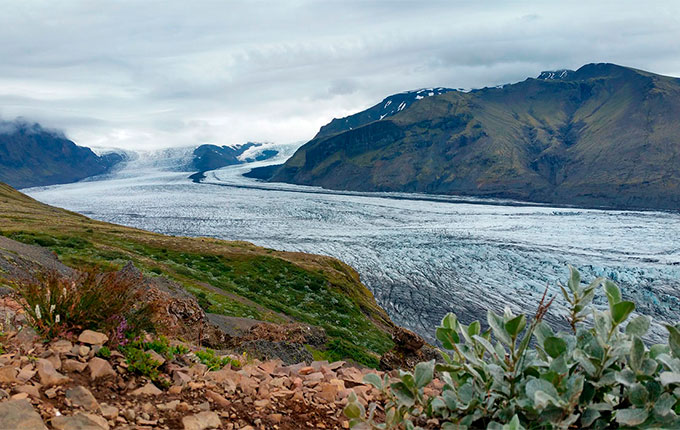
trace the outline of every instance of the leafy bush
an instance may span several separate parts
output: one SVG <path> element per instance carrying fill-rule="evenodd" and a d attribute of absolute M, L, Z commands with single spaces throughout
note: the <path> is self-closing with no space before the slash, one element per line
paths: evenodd
<path fill-rule="evenodd" d="M 225 366 L 230 364 L 235 367 L 241 367 L 239 362 L 228 357 L 221 357 L 216 355 L 215 351 L 210 349 L 206 349 L 205 351 L 200 350 L 195 352 L 196 355 L 202 364 L 208 366 L 208 369 L 213 371 L 222 369 Z"/>
<path fill-rule="evenodd" d="M 143 349 L 135 346 L 129 345 L 124 348 L 123 350 L 128 366 L 128 370 L 147 377 L 158 386 L 166 388 L 171 384 L 166 378 L 162 377 L 160 370 L 161 363 L 153 359 L 152 356 Z"/>
<path fill-rule="evenodd" d="M 85 273 L 67 277 L 55 271 L 37 274 L 35 277 L 13 282 L 15 288 L 21 296 L 21 301 L 31 325 L 45 338 L 50 339 L 70 331 L 90 329 L 108 332 L 115 328 L 115 318 L 122 316 L 128 323 L 128 328 L 141 330 L 148 328 L 148 307 L 139 299 L 140 293 L 137 280 L 124 277 L 116 273 Z"/>
<path fill-rule="evenodd" d="M 581 284 L 579 273 L 571 267 L 567 287 L 559 286 L 570 307 L 569 323 L 572 331 L 556 333 L 542 320 L 552 301 L 545 303 L 545 296 L 531 321 L 506 309 L 502 316 L 490 311 L 487 316 L 488 330 L 482 333 L 480 322 L 474 322 L 467 326 L 460 323 L 454 314 L 447 314 L 436 331 L 436 336 L 448 353 L 442 352 L 443 364 L 432 361 L 418 364 L 413 373 L 400 371 L 398 382 L 368 374 L 364 380 L 382 391 L 385 399 L 383 422 L 376 422 L 376 404 L 370 404 L 368 414 L 353 394 L 344 412 L 355 428 L 397 429 L 413 429 L 436 417 L 445 429 L 472 428 L 506 429 L 629 428 L 680 428 L 680 420 L 680 325 L 668 326 L 669 343 L 646 346 L 641 338 L 648 331 L 650 319 L 641 315 L 633 318 L 624 326 L 636 306 L 631 302 L 622 300 L 621 291 L 613 282 L 599 278 L 588 285 Z M 440 394 L 427 396 L 424 389 L 432 380 L 435 370 L 439 372 L 443 387 Z M 592 307 L 592 300 L 601 286 L 609 305 L 604 311 Z"/>
<path fill-rule="evenodd" d="M 99 357 L 107 359 L 111 357 L 111 351 L 107 346 L 103 346 L 97 351 L 96 355 Z"/>

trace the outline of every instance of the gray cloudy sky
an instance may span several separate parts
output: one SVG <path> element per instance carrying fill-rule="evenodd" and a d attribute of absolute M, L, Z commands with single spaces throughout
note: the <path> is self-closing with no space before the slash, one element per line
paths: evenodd
<path fill-rule="evenodd" d="M 250 140 L 284 142 L 309 139 L 325 122 L 369 107 L 391 93 L 424 87 L 439 86 L 472 88 L 517 81 L 551 68 L 576 68 L 588 62 L 611 62 L 680 77 L 680 2 L 626 1 L 421 1 L 171 1 L 46 1 L 4 0 L 0 17 L 0 118 L 23 116 L 63 130 L 80 145 L 105 147 L 148 148 L 206 143 L 229 144 Z"/>

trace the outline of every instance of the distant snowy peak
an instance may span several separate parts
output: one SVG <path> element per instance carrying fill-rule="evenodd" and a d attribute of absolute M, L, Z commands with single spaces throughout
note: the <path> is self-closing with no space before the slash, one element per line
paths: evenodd
<path fill-rule="evenodd" d="M 567 69 L 559 69 L 561 70 L 549 71 L 545 71 L 541 72 L 537 79 L 548 80 L 566 80 L 572 78 L 575 72 L 575 71 Z"/>
<path fill-rule="evenodd" d="M 458 90 L 448 88 L 436 87 L 434 88 L 424 88 L 395 94 L 388 97 L 378 104 L 368 109 L 353 115 L 342 118 L 334 119 L 328 124 L 322 127 L 316 137 L 320 137 L 350 130 L 360 127 L 374 121 L 382 120 L 398 113 L 406 109 L 419 100 L 428 97 L 440 95 L 449 92 Z"/>

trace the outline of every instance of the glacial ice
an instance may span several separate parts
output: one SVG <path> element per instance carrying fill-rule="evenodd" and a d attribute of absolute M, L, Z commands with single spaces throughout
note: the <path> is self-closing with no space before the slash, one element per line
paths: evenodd
<path fill-rule="evenodd" d="M 497 201 L 419 195 L 335 192 L 312 187 L 264 183 L 240 176 L 251 167 L 284 161 L 299 145 L 276 145 L 281 154 L 273 160 L 224 168 L 207 174 L 206 184 L 191 183 L 186 172 L 173 171 L 167 166 L 181 166 L 185 151 L 141 155 L 113 174 L 91 181 L 25 190 L 31 196 L 46 203 L 73 210 L 94 218 L 168 234 L 205 236 L 249 241 L 270 248 L 332 255 L 352 265 L 394 321 L 432 340 L 433 328 L 447 311 L 455 311 L 465 323 L 477 318 L 484 321 L 487 307 L 500 311 L 506 306 L 532 314 L 546 286 L 551 295 L 559 294 L 557 282 L 566 280 L 567 264 L 577 266 L 586 280 L 608 275 L 619 283 L 625 296 L 637 302 L 639 312 L 657 316 L 658 320 L 676 323 L 680 316 L 680 213 L 612 211 L 525 205 L 504 205 Z M 563 325 L 564 301 L 558 296 L 548 318 L 555 325 Z M 650 340 L 665 336 L 663 328 L 656 323 Z"/>

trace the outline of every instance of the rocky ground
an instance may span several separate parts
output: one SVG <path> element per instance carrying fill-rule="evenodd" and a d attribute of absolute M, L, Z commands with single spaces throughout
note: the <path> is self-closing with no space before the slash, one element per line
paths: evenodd
<path fill-rule="evenodd" d="M 107 335 L 87 330 L 71 337 L 45 343 L 25 324 L 20 306 L 10 295 L 0 299 L 0 317 L 5 322 L 2 340 L 6 352 L 0 356 L 0 429 L 54 429 L 65 430 L 140 429 L 183 429 L 198 430 L 214 428 L 227 429 L 337 429 L 350 428 L 342 410 L 352 389 L 365 405 L 381 396 L 376 389 L 362 382 L 364 375 L 373 371 L 341 362 L 317 361 L 286 365 L 280 360 L 261 361 L 241 356 L 232 358 L 241 362 L 239 367 L 226 366 L 219 370 L 211 371 L 195 357 L 196 345 L 184 344 L 190 352 L 175 355 L 171 361 L 149 350 L 154 358 L 162 362 L 162 377 L 171 381 L 170 387 L 159 388 L 147 378 L 131 371 L 125 357 L 115 349 L 107 359 L 97 353 L 108 340 Z"/>

